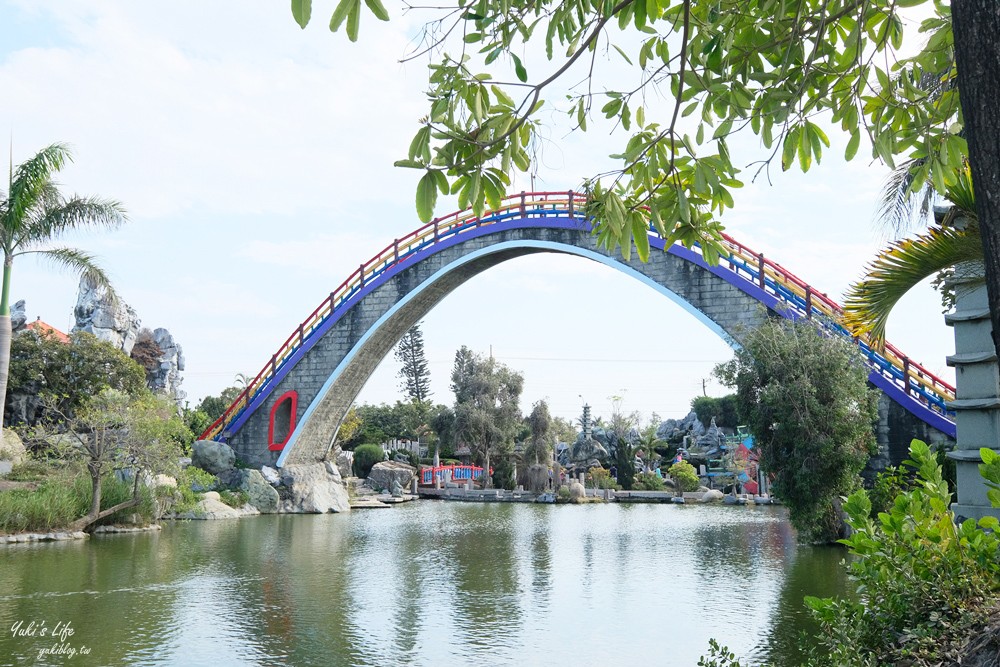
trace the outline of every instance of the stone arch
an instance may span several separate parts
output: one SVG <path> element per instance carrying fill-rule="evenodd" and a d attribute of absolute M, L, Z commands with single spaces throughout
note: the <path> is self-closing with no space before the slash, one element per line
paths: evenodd
<path fill-rule="evenodd" d="M 586 222 L 578 218 L 517 218 L 473 228 L 437 242 L 392 265 L 373 280 L 345 308 L 322 323 L 319 333 L 308 337 L 272 381 L 227 428 L 223 436 L 243 460 L 254 465 L 282 465 L 322 460 L 331 448 L 343 418 L 367 379 L 404 333 L 458 286 L 492 267 L 516 257 L 543 252 L 568 254 L 599 262 L 626 273 L 676 302 L 733 346 L 738 345 L 740 332 L 756 325 L 767 311 L 774 314 L 784 306 L 774 294 L 725 265 L 708 266 L 699 253 L 677 246 L 652 252 L 648 261 L 626 260 L 599 247 Z M 268 451 L 268 416 L 278 397 L 297 391 L 298 400 L 293 432 L 281 451 Z M 917 414 L 945 439 L 949 423 L 874 371 L 871 380 L 916 421 Z M 889 427 L 879 429 L 880 448 L 889 453 L 893 443 L 908 436 Z M 663 249 L 663 240 L 651 238 L 653 245 Z"/>

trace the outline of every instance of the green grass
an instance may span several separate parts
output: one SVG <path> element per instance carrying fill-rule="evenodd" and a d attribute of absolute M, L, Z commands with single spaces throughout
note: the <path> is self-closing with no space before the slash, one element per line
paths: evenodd
<path fill-rule="evenodd" d="M 90 477 L 78 470 L 50 470 L 35 489 L 16 489 L 0 492 L 0 533 L 45 532 L 64 529 L 75 520 L 85 515 L 90 506 L 91 494 Z M 145 523 L 154 519 L 154 506 L 152 494 L 147 487 L 142 486 L 142 500 L 140 505 L 104 518 L 98 524 L 124 523 L 137 513 Z M 112 473 L 104 478 L 102 485 L 102 509 L 132 498 L 132 483 L 118 481 Z"/>

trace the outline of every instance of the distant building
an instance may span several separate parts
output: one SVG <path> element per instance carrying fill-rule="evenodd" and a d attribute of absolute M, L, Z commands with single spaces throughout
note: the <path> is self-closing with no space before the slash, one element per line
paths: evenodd
<path fill-rule="evenodd" d="M 42 336 L 53 336 L 59 341 L 65 343 L 69 343 L 70 339 L 68 335 L 43 321 L 39 317 L 33 322 L 26 325 L 25 329 L 31 330 Z"/>

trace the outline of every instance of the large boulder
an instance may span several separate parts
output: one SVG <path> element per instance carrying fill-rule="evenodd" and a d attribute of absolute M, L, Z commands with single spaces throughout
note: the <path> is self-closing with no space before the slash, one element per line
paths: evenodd
<path fill-rule="evenodd" d="M 289 513 L 311 513 L 344 512 L 349 511 L 350 505 L 348 495 L 337 466 L 328 462 L 325 463 L 285 465 L 281 470 L 282 483 L 287 490 L 287 496 L 283 494 L 279 511 Z"/>
<path fill-rule="evenodd" d="M 569 486 L 570 497 L 572 502 L 579 502 L 586 497 L 586 491 L 584 486 L 578 481 L 574 481 Z"/>
<path fill-rule="evenodd" d="M 262 466 L 260 470 L 261 473 L 266 482 L 272 486 L 277 486 L 281 484 L 280 474 L 277 469 L 267 466 Z"/>
<path fill-rule="evenodd" d="M 259 511 L 266 514 L 278 512 L 280 498 L 278 492 L 268 483 L 260 472 L 256 470 L 247 470 L 245 478 L 239 487 L 249 495 L 249 503 Z"/>
<path fill-rule="evenodd" d="M 719 502 L 723 500 L 725 496 L 720 490 L 714 489 L 706 490 L 699 501 L 703 503 L 715 502 Z"/>
<path fill-rule="evenodd" d="M 213 491 L 206 493 L 191 511 L 177 514 L 175 518 L 182 519 L 211 520 L 237 518 L 244 516 L 258 514 L 254 508 L 247 506 L 237 509 L 229 506 L 222 502 L 218 493 Z"/>
<path fill-rule="evenodd" d="M 353 464 L 354 452 L 352 451 L 343 450 L 338 447 L 336 452 L 335 459 L 336 463 L 341 475 L 345 479 L 353 475 Z"/>
<path fill-rule="evenodd" d="M 22 463 L 26 460 L 27 456 L 26 448 L 17 433 L 12 430 L 7 429 L 3 429 L 0 439 L 0 461 L 8 461 L 13 465 L 18 465 Z"/>
<path fill-rule="evenodd" d="M 233 469 L 235 465 L 235 451 L 226 444 L 213 441 L 198 440 L 192 445 L 192 465 L 202 469 L 214 475 L 219 475 Z"/>
<path fill-rule="evenodd" d="M 391 490 L 394 480 L 404 489 L 408 488 L 417 470 L 410 465 L 395 461 L 384 461 L 375 464 L 372 468 L 367 479 L 369 487 L 378 490 Z"/>

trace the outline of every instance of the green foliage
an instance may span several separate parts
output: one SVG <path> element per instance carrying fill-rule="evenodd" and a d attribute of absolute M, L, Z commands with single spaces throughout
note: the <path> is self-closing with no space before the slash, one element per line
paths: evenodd
<path fill-rule="evenodd" d="M 666 488 L 663 478 L 652 472 L 644 472 L 637 475 L 633 484 L 633 489 L 645 491 L 664 491 Z"/>
<path fill-rule="evenodd" d="M 567 502 L 570 500 L 571 494 L 568 484 L 564 484 L 558 488 L 557 493 L 557 499 L 562 502 Z"/>
<path fill-rule="evenodd" d="M 678 484 L 681 491 L 686 492 L 695 492 L 700 486 L 700 480 L 694 467 L 688 461 L 682 461 L 672 464 L 667 473 Z"/>
<path fill-rule="evenodd" d="M 615 462 L 617 481 L 623 490 L 630 490 L 633 488 L 635 475 L 635 449 L 625 438 L 619 438 L 615 450 Z"/>
<path fill-rule="evenodd" d="M 238 509 L 246 505 L 249 501 L 249 495 L 244 491 L 240 490 L 222 489 L 219 493 L 221 501 L 230 507 Z"/>
<path fill-rule="evenodd" d="M 983 463 L 979 465 L 980 472 L 986 483 L 989 488 L 988 492 L 988 497 L 991 503 L 995 507 L 1000 507 L 1000 454 L 993 450 L 986 448 L 981 448 L 980 453 Z"/>
<path fill-rule="evenodd" d="M 431 394 L 430 385 L 430 373 L 425 353 L 422 333 L 419 323 L 409 329 L 403 336 L 398 343 L 395 350 L 395 359 L 402 365 L 397 375 L 401 380 L 401 387 L 410 401 L 423 405 L 428 402 Z"/>
<path fill-rule="evenodd" d="M 546 400 L 542 400 L 535 402 L 531 413 L 525 421 L 529 431 L 528 440 L 525 447 L 524 456 L 526 462 L 547 464 L 552 460 L 554 448 L 554 424 Z"/>
<path fill-rule="evenodd" d="M 367 478 L 373 466 L 377 463 L 385 460 L 385 453 L 380 445 L 372 444 L 364 444 L 359 446 L 354 450 L 353 469 L 355 476 L 363 479 Z"/>
<path fill-rule="evenodd" d="M 697 663 L 698 667 L 742 667 L 742 663 L 737 659 L 736 655 L 725 646 L 721 646 L 713 637 L 709 642 L 710 646 L 709 651 L 709 655 L 701 657 Z"/>
<path fill-rule="evenodd" d="M 716 373 L 726 385 L 736 388 L 739 405 L 760 454 L 760 465 L 766 473 L 773 474 L 772 491 L 788 506 L 792 522 L 803 536 L 816 543 L 836 540 L 842 524 L 834 503 L 860 486 L 859 474 L 876 448 L 872 427 L 877 416 L 876 392 L 867 388 L 868 371 L 856 347 L 839 336 L 821 335 L 814 322 L 770 318 L 744 337 L 743 346 L 731 361 L 716 368 Z"/>
<path fill-rule="evenodd" d="M 609 470 L 599 466 L 596 466 L 589 469 L 588 473 L 592 481 L 595 488 L 602 489 L 612 489 L 616 488 L 616 481 L 612 478 Z"/>
<path fill-rule="evenodd" d="M 515 466 L 512 460 L 508 457 L 502 457 L 494 463 L 493 467 L 494 471 L 492 481 L 494 487 L 510 490 L 514 490 L 517 485 L 515 477 Z"/>
<path fill-rule="evenodd" d="M 455 413 L 454 432 L 457 441 L 468 444 L 477 462 L 485 468 L 491 467 L 491 458 L 499 458 L 513 452 L 513 438 L 521 423 L 521 417 L 518 404 L 523 385 L 523 376 L 493 359 L 476 354 L 464 346 L 456 353 L 452 376 L 452 388 L 455 395 Z"/>
<path fill-rule="evenodd" d="M 904 470 L 898 467 L 892 466 L 878 473 L 872 488 L 869 492 L 869 498 L 872 506 L 871 515 L 875 519 L 879 513 L 888 512 L 892 507 L 896 497 L 910 488 L 910 482 Z"/>
<path fill-rule="evenodd" d="M 28 482 L 35 482 L 44 480 L 51 475 L 54 471 L 52 466 L 41 461 L 33 459 L 28 459 L 23 462 L 14 466 L 11 470 L 4 478 L 11 481 Z"/>
<path fill-rule="evenodd" d="M 570 130 L 587 131 L 593 124 L 622 130 L 621 149 L 609 157 L 615 165 L 583 184 L 592 201 L 587 212 L 598 219 L 598 242 L 644 258 L 649 251 L 647 219 L 668 242 L 699 243 L 710 262 L 717 257 L 722 228 L 717 218 L 734 205 L 733 190 L 742 187 L 738 165 L 754 163 L 754 156 L 732 156 L 729 145 L 734 135 L 752 133 L 760 140 L 733 144 L 762 146 L 755 176 L 772 168 L 810 170 L 832 144 L 816 118 L 825 116 L 847 136 L 845 159 L 857 156 L 864 138 L 872 137 L 871 156 L 892 166 L 902 158 L 912 158 L 914 189 L 930 180 L 940 192 L 956 180 L 969 152 L 963 130 L 949 3 L 926 0 L 875 0 L 863 3 L 817 0 L 789 3 L 782 0 L 655 3 L 511 0 L 479 3 L 459 11 L 443 6 L 428 7 L 427 44 L 414 51 L 413 58 L 434 53 L 428 76 L 427 109 L 399 167 L 417 169 L 416 208 L 422 221 L 431 219 L 438 194 L 457 194 L 460 206 L 472 206 L 477 213 L 498 203 L 516 171 L 531 171 L 542 136 L 564 134 L 543 126 L 543 119 L 565 117 Z M 592 67 L 552 113 L 544 94 L 566 77 L 576 77 L 580 64 L 599 57 L 614 60 L 614 67 Z M 339 0 L 330 25 L 335 30 L 346 21 L 349 39 L 357 40 L 361 0 Z M 928 9 L 919 30 L 904 30 L 903 12 L 916 5 Z M 310 19 L 309 0 L 294 0 L 293 17 L 303 27 Z M 365 2 L 378 18 L 388 17 L 376 0 Z M 648 100 L 664 100 L 667 104 L 646 106 Z"/>
<path fill-rule="evenodd" d="M 402 456 L 408 461 L 409 465 L 419 469 L 421 461 L 419 456 L 414 452 L 404 449 L 396 450 L 389 456 L 393 459 L 398 456 Z"/>
<path fill-rule="evenodd" d="M 855 556 L 849 566 L 858 583 L 858 600 L 806 599 L 821 624 L 816 655 L 825 657 L 821 664 L 844 665 L 931 664 L 954 660 L 978 614 L 1000 592 L 1000 537 L 997 519 L 967 520 L 958 525 L 949 507 L 951 495 L 935 456 L 924 442 L 913 440 L 910 451 L 911 460 L 904 462 L 917 473 L 912 487 L 896 497 L 891 508 L 872 519 L 870 498 L 862 491 L 854 492 L 843 505 L 854 533 L 843 541 Z"/>
<path fill-rule="evenodd" d="M 218 480 L 215 475 L 190 464 L 180 474 L 178 478 L 178 488 L 183 487 L 198 492 L 203 492 L 217 489 Z"/>
<path fill-rule="evenodd" d="M 722 427 L 735 428 L 740 425 L 737 398 L 734 393 L 720 398 L 701 396 L 694 398 L 691 403 L 691 408 L 696 414 L 699 420 L 705 427 L 709 426 L 714 416 L 717 426 Z"/>
<path fill-rule="evenodd" d="M 48 475 L 35 489 L 17 489 L 0 492 L 0 533 L 43 532 L 65 529 L 74 521 L 85 515 L 89 508 L 91 497 L 91 484 L 88 476 L 78 468 L 49 471 Z M 149 522 L 155 519 L 152 491 L 140 484 L 141 501 L 139 505 L 122 512 L 105 517 L 98 523 L 107 524 L 128 521 L 132 515 L 138 515 L 142 521 Z M 133 489 L 131 482 L 118 480 L 112 473 L 103 478 L 102 509 L 107 509 L 132 497 Z"/>
<path fill-rule="evenodd" d="M 232 404 L 242 391 L 241 387 L 232 386 L 225 389 L 217 396 L 207 396 L 199 403 L 195 410 L 204 413 L 209 418 L 209 425 L 214 422 L 223 415 L 226 409 Z"/>
<path fill-rule="evenodd" d="M 51 335 L 41 335 L 33 331 L 23 331 L 12 339 L 8 395 L 23 394 L 40 396 L 49 399 L 35 415 L 13 415 L 15 423 L 23 417 L 28 425 L 58 421 L 59 414 L 72 415 L 88 399 L 107 389 L 117 390 L 132 396 L 138 396 L 146 390 L 145 371 L 122 351 L 86 332 L 73 332 L 67 345 Z"/>

